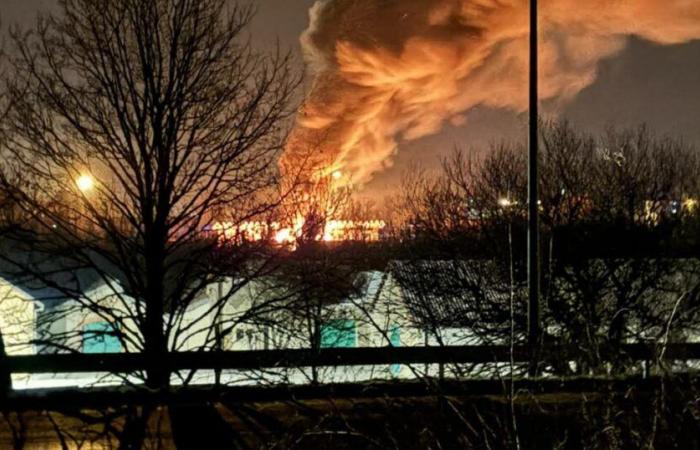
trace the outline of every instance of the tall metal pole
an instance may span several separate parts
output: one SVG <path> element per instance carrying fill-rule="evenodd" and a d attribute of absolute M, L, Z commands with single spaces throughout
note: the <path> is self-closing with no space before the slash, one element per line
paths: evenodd
<path fill-rule="evenodd" d="M 537 0 L 530 0 L 530 28 L 529 51 L 529 135 L 528 158 L 528 244 L 527 248 L 528 270 L 528 339 L 532 356 L 530 367 L 530 375 L 535 375 L 537 371 L 537 348 L 540 342 L 541 329 L 540 306 L 539 234 L 538 211 L 538 91 L 538 15 Z"/>

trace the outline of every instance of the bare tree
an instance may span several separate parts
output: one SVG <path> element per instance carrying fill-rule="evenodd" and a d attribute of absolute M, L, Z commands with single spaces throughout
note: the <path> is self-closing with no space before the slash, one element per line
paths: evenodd
<path fill-rule="evenodd" d="M 11 376 L 6 362 L 7 352 L 2 326 L 0 327 L 0 399 L 7 395 L 11 389 Z M 12 213 L 15 208 L 11 201 L 4 195 L 0 192 L 0 237 L 4 235 L 11 226 L 16 223 L 15 218 Z M 4 142 L 3 125 L 9 110 L 7 98 L 4 89 L 0 89 L 0 146 Z M 4 51 L 4 42 L 0 41 L 0 77 L 4 76 L 6 57 Z"/>
<path fill-rule="evenodd" d="M 221 0 L 62 0 L 60 14 L 39 19 L 36 30 L 27 34 L 14 33 L 14 74 L 8 81 L 8 94 L 13 103 L 5 128 L 8 138 L 3 150 L 3 189 L 30 217 L 31 232 L 21 238 L 32 251 L 70 261 L 70 270 L 89 269 L 110 289 L 109 301 L 96 301 L 77 289 L 68 289 L 51 280 L 44 280 L 112 326 L 91 332 L 118 337 L 127 350 L 147 352 L 153 364 L 146 372 L 146 384 L 154 389 L 168 386 L 170 375 L 162 358 L 177 342 L 187 309 L 211 284 L 225 276 L 235 279 L 201 319 L 219 316 L 226 300 L 267 265 L 263 245 L 234 242 L 222 249 L 215 240 L 202 235 L 217 219 L 235 225 L 251 219 L 269 218 L 279 203 L 277 156 L 285 140 L 286 120 L 293 111 L 291 101 L 299 78 L 291 72 L 289 56 L 279 53 L 269 56 L 256 53 L 243 37 L 253 10 Z M 42 278 L 41 268 L 13 260 L 18 269 Z"/>
<path fill-rule="evenodd" d="M 362 269 L 362 258 L 367 252 L 359 248 L 364 240 L 356 204 L 352 202 L 350 189 L 334 187 L 331 174 L 306 183 L 305 190 L 296 193 L 288 205 L 294 235 L 285 254 L 280 260 L 276 269 L 266 281 L 267 295 L 271 298 L 277 298 L 274 313 L 264 315 L 263 321 L 278 338 L 275 345 L 279 347 L 299 346 L 317 350 L 329 343 L 322 327 L 339 318 L 334 308 L 358 293 L 358 275 Z M 342 219 L 348 224 L 354 218 L 359 228 L 348 227 L 336 230 L 332 227 Z M 319 368 L 310 367 L 310 379 L 314 384 L 320 381 Z M 334 231 L 341 235 L 335 236 Z"/>
<path fill-rule="evenodd" d="M 541 180 L 541 208 L 543 259 L 543 293 L 547 306 L 545 320 L 549 340 L 574 344 L 582 349 L 576 372 L 620 370 L 630 364 L 618 353 L 620 365 L 607 366 L 611 353 L 623 343 L 644 340 L 660 341 L 668 318 L 675 312 L 672 327 L 677 338 L 694 334 L 698 317 L 698 261 L 683 258 L 693 254 L 696 220 L 698 160 L 692 148 L 670 138 L 657 138 L 646 127 L 627 131 L 610 130 L 598 138 L 576 131 L 566 122 L 542 123 Z M 474 277 L 443 263 L 437 275 L 413 278 L 413 290 L 425 292 L 425 298 L 440 297 L 444 303 L 455 296 L 462 299 L 464 309 L 480 320 L 467 320 L 464 325 L 480 329 L 493 338 L 506 335 L 507 302 L 489 301 L 485 293 L 509 285 L 508 274 L 512 269 L 515 290 L 524 283 L 526 214 L 526 171 L 524 146 L 499 144 L 481 160 L 475 160 L 458 151 L 444 162 L 438 178 L 420 173 L 407 181 L 402 201 L 411 227 L 407 254 L 422 274 L 427 260 L 489 259 L 496 268 L 489 271 L 491 282 L 473 282 Z M 424 282 L 445 277 L 452 284 Z M 516 329 L 523 331 L 524 320 L 516 320 Z M 452 292 L 442 292 L 446 286 L 453 286 Z M 571 368 L 558 368 L 568 373 Z"/>

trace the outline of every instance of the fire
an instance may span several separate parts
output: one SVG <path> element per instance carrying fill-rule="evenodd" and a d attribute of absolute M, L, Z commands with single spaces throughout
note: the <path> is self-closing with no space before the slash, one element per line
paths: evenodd
<path fill-rule="evenodd" d="M 381 234 L 386 225 L 384 221 L 375 219 L 366 221 L 340 220 L 331 220 L 325 225 L 322 237 L 322 240 L 327 242 L 338 241 L 360 240 L 371 241 L 377 241 L 381 239 Z"/>
<path fill-rule="evenodd" d="M 269 241 L 281 245 L 293 245 L 302 237 L 305 221 L 303 217 L 297 217 L 291 225 L 284 226 L 278 222 L 248 221 L 237 225 L 229 222 L 218 222 L 213 224 L 212 231 L 223 240 L 232 241 Z M 321 230 L 313 239 L 317 241 L 331 242 L 354 241 L 376 242 L 382 239 L 382 233 L 387 225 L 383 220 L 351 220 L 334 219 L 326 221 Z"/>
<path fill-rule="evenodd" d="M 301 235 L 303 227 L 305 221 L 301 217 L 297 217 L 291 227 L 283 227 L 281 228 L 277 227 L 277 230 L 274 235 L 274 241 L 279 244 L 290 244 L 294 243 L 297 237 Z"/>
<path fill-rule="evenodd" d="M 277 244 L 291 243 L 294 239 L 292 231 L 290 228 L 283 228 L 275 233 L 274 240 Z"/>

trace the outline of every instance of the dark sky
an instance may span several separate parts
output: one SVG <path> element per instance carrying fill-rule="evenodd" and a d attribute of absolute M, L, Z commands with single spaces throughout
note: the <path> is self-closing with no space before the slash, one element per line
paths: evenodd
<path fill-rule="evenodd" d="M 633 38 L 622 52 L 600 63 L 597 80 L 560 109 L 558 113 L 572 120 L 577 126 L 594 131 L 610 126 L 634 126 L 647 122 L 657 133 L 674 135 L 700 146 L 700 40 L 680 45 L 662 46 Z M 459 127 L 448 126 L 438 134 L 401 144 L 393 166 L 372 181 L 367 187 L 373 190 L 383 190 L 393 185 L 408 166 L 414 162 L 431 165 L 454 147 L 473 148 L 477 151 L 493 141 L 524 137 L 524 118 L 512 112 L 495 110 L 488 108 L 477 108 L 467 113 L 466 123 Z M 263 48 L 274 45 L 277 39 L 283 47 L 291 48 L 298 54 L 299 50 L 298 37 L 308 24 L 308 10 L 314 0 L 257 0 L 258 14 L 251 29 L 255 44 Z M 0 0 L 0 15 L 4 28 L 14 23 L 30 26 L 37 11 L 49 11 L 56 8 L 56 0 Z"/>

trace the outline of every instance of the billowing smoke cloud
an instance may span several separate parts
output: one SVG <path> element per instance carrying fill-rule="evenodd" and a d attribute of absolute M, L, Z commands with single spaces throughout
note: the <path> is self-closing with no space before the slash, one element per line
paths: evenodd
<path fill-rule="evenodd" d="M 309 97 L 302 111 L 285 156 L 287 162 L 302 159 L 329 173 L 333 171 L 345 182 L 362 183 L 390 164 L 400 139 L 411 140 L 437 132 L 447 123 L 460 124 L 464 122 L 463 114 L 477 104 L 523 111 L 527 107 L 528 4 L 527 0 L 319 0 L 310 11 L 311 24 L 300 39 L 312 76 Z M 541 98 L 567 100 L 595 80 L 597 62 L 623 49 L 628 37 L 632 34 L 665 45 L 700 38 L 700 0 L 541 0 L 540 87 Z"/>

